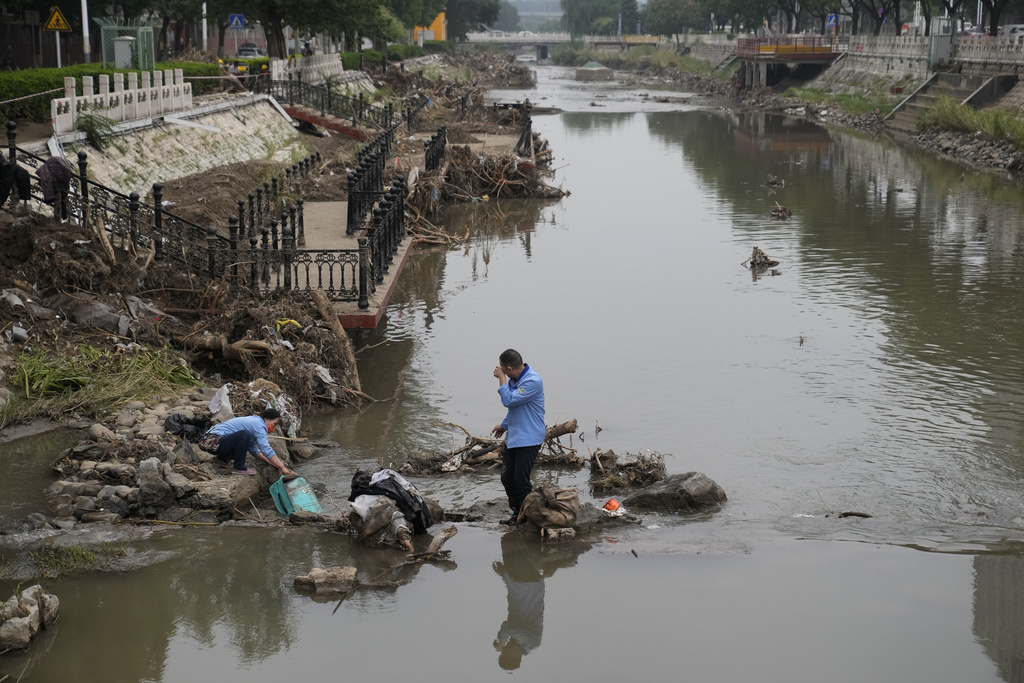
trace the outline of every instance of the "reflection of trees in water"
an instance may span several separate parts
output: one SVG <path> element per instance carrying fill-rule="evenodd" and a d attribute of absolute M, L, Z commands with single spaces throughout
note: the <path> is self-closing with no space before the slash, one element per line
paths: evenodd
<path fill-rule="evenodd" d="M 631 118 L 639 114 L 633 113 L 625 113 L 603 112 L 598 110 L 585 112 L 566 112 L 561 115 L 561 119 L 566 129 L 575 132 L 611 131 L 625 127 L 629 122 Z"/>
<path fill-rule="evenodd" d="M 1011 683 L 1024 682 L 1024 556 L 979 555 L 974 558 L 974 614 L 973 631 L 986 654 L 995 664 L 1002 679 Z"/>
<path fill-rule="evenodd" d="M 294 556 L 314 557 L 311 535 L 282 532 L 264 533 L 260 530 L 240 531 L 237 538 L 230 530 L 220 530 L 217 548 L 193 548 L 194 557 L 209 557 L 208 561 L 182 565 L 182 571 L 172 575 L 166 595 L 174 600 L 174 612 L 170 618 L 160 618 L 159 623 L 179 623 L 186 627 L 190 635 L 203 642 L 213 642 L 218 631 L 225 631 L 232 647 L 238 651 L 242 662 L 256 662 L 290 648 L 295 619 L 290 601 L 293 591 L 280 580 L 283 568 L 290 565 Z M 229 552 L 228 547 L 235 548 L 237 552 Z M 282 542 L 286 534 L 289 541 Z"/>
<path fill-rule="evenodd" d="M 493 644 L 498 654 L 499 667 L 506 670 L 518 670 L 523 657 L 539 647 L 542 643 L 545 591 L 545 580 L 553 575 L 560 568 L 575 566 L 579 556 L 591 548 L 592 544 L 583 542 L 559 543 L 541 543 L 538 537 L 518 531 L 504 533 L 501 540 L 502 559 L 493 563 L 494 571 L 504 580 L 507 596 L 507 616 L 500 626 Z"/>
<path fill-rule="evenodd" d="M 913 402 L 947 414 L 942 423 L 919 436 L 938 440 L 982 436 L 1017 453 L 1024 434 L 1021 417 L 1006 408 L 1024 399 L 1020 378 L 1024 367 L 1024 341 L 1017 321 L 1024 316 L 1024 298 L 1019 296 L 1024 250 L 1022 235 L 1024 202 L 1019 189 L 940 160 L 852 133 L 829 131 L 807 122 L 761 112 L 734 114 L 684 112 L 649 115 L 650 133 L 679 148 L 707 187 L 732 206 L 732 231 L 762 244 L 776 237 L 794 245 L 798 260 L 782 264 L 783 273 L 799 273 L 807 290 L 858 309 L 865 319 L 883 323 L 886 336 L 881 362 L 889 364 L 894 390 L 917 392 Z M 776 200 L 794 212 L 788 222 L 770 222 L 767 215 Z M 786 181 L 771 197 L 762 185 L 770 173 Z M 930 397 L 944 395 L 938 406 Z"/>

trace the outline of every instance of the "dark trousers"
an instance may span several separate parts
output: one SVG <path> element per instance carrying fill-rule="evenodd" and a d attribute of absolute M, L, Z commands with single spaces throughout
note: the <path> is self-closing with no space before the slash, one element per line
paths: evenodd
<path fill-rule="evenodd" d="M 512 448 L 506 448 L 503 460 L 503 467 L 501 477 L 501 481 L 508 497 L 510 506 L 514 512 L 518 512 L 522 502 L 532 490 L 530 475 L 541 446 L 541 445 Z"/>
<path fill-rule="evenodd" d="M 242 430 L 221 438 L 215 456 L 223 462 L 233 458 L 233 465 L 235 470 L 243 470 L 247 469 L 246 460 L 250 440 L 250 436 L 246 431 Z"/>

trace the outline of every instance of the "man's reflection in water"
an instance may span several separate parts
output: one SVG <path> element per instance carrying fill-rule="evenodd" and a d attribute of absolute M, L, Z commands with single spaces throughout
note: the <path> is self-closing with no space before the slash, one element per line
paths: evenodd
<path fill-rule="evenodd" d="M 505 670 L 518 669 L 524 656 L 540 646 L 542 638 L 545 588 L 544 583 L 545 578 L 552 576 L 558 568 L 575 565 L 579 555 L 590 549 L 591 544 L 577 542 L 545 544 L 536 536 L 522 532 L 507 532 L 501 538 L 502 560 L 494 562 L 493 568 L 506 584 L 508 608 L 508 618 L 501 624 L 493 645 L 499 653 L 498 662 L 500 667 Z"/>

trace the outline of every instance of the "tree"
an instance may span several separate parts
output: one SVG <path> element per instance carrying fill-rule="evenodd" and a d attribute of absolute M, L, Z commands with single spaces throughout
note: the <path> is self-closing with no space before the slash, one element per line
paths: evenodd
<path fill-rule="evenodd" d="M 640 11 L 636 0 L 621 0 L 619 10 L 621 17 L 621 23 L 622 33 L 627 34 L 632 34 L 638 31 L 637 25 L 640 19 Z"/>
<path fill-rule="evenodd" d="M 408 28 L 419 26 L 429 26 L 437 16 L 444 8 L 446 0 L 385 0 L 385 4 L 392 14 Z"/>
<path fill-rule="evenodd" d="M 448 22 L 448 33 L 450 39 L 465 40 L 468 32 L 476 30 L 482 25 L 492 25 L 498 17 L 500 10 L 499 0 L 448 0 L 446 7 L 446 15 Z"/>
<path fill-rule="evenodd" d="M 499 14 L 494 24 L 494 28 L 509 32 L 515 32 L 521 30 L 520 15 L 517 7 L 506 0 L 500 0 L 500 5 Z"/>
<path fill-rule="evenodd" d="M 561 5 L 566 28 L 570 35 L 570 38 L 574 41 L 594 31 L 601 19 L 613 19 L 616 25 L 621 0 L 561 0 Z"/>
<path fill-rule="evenodd" d="M 703 28 L 704 22 L 704 13 L 696 0 L 649 0 L 645 6 L 643 23 L 646 31 L 653 34 L 672 35 L 683 32 L 685 28 Z"/>

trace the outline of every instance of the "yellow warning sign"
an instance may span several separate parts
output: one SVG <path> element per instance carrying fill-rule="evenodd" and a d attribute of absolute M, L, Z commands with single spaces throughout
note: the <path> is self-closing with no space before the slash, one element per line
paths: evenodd
<path fill-rule="evenodd" d="M 43 30 L 49 31 L 72 32 L 72 28 L 63 15 L 58 7 L 55 6 L 52 11 L 43 28 Z"/>

